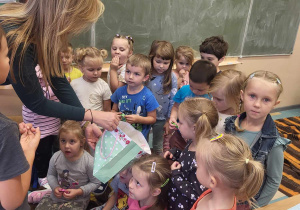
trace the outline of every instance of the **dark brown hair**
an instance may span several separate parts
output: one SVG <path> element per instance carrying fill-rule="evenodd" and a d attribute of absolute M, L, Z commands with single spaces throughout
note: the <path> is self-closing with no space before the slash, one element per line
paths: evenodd
<path fill-rule="evenodd" d="M 216 56 L 218 59 L 219 61 L 222 57 L 226 56 L 228 48 L 228 44 L 223 38 L 223 36 L 211 36 L 213 37 L 206 38 L 199 47 L 199 51 L 203 53 L 211 54 Z"/>

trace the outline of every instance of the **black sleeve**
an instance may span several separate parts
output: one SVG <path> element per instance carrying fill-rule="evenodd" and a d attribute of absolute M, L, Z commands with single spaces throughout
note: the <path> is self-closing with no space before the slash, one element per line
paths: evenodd
<path fill-rule="evenodd" d="M 21 45 L 18 49 L 14 60 L 13 70 L 16 82 L 15 83 L 12 77 L 10 72 L 9 76 L 9 80 L 13 87 L 16 93 L 25 106 L 29 108 L 32 111 L 40 115 L 41 115 L 79 121 L 83 120 L 85 111 L 72 88 L 68 82 L 65 77 L 61 78 L 55 77 L 50 80 L 53 84 L 53 91 L 56 95 L 60 102 L 55 102 L 50 100 L 45 97 L 42 89 L 36 75 L 35 68 L 37 64 L 36 53 L 33 45 L 30 45 L 26 50 L 22 60 L 20 57 L 20 54 L 22 47 Z"/>

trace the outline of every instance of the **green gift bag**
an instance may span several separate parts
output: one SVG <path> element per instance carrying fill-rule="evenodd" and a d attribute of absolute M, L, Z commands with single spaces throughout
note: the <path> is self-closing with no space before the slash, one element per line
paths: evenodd
<path fill-rule="evenodd" d="M 142 133 L 138 131 L 134 128 L 128 123 L 120 121 L 118 128 L 113 131 L 105 131 L 99 140 L 96 146 L 94 162 L 93 175 L 103 183 L 105 183 L 118 173 L 131 161 L 135 158 L 140 156 L 142 153 L 146 153 L 151 154 L 150 148 L 147 142 Z"/>

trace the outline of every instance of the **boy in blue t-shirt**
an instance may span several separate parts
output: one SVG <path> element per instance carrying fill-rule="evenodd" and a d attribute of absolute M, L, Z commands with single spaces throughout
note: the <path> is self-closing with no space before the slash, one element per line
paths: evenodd
<path fill-rule="evenodd" d="M 122 112 L 122 119 L 131 124 L 138 130 L 141 131 L 146 139 L 148 134 L 150 130 L 150 125 L 156 123 L 156 109 L 159 105 L 151 91 L 146 87 L 142 84 L 149 79 L 151 68 L 151 63 L 147 56 L 140 54 L 135 54 L 130 57 L 127 62 L 125 74 L 125 80 L 127 85 L 121 87 L 116 90 L 111 97 L 112 102 L 114 103 L 112 110 L 118 112 Z"/>
<path fill-rule="evenodd" d="M 209 86 L 211 82 L 215 76 L 217 72 L 216 66 L 211 62 L 206 60 L 198 60 L 193 64 L 189 73 L 189 85 L 186 85 L 179 89 L 175 96 L 174 95 L 173 101 L 175 102 L 172 108 L 169 122 L 170 128 L 171 129 L 175 129 L 176 127 L 177 122 L 178 108 L 180 104 L 181 103 L 186 99 L 184 98 L 199 97 L 203 97 L 209 99 L 211 99 L 211 97 L 208 93 Z"/>

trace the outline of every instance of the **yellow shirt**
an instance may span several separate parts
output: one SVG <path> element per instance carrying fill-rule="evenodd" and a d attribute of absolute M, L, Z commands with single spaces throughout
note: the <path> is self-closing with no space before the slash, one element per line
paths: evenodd
<path fill-rule="evenodd" d="M 70 72 L 66 72 L 65 75 L 66 77 L 69 81 L 70 82 L 75 79 L 79 78 L 83 76 L 83 73 L 78 69 L 74 67 L 72 67 L 72 71 Z"/>

